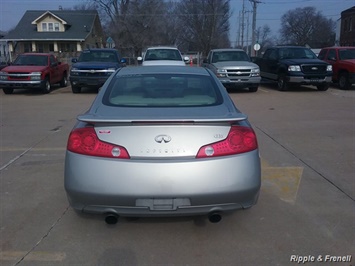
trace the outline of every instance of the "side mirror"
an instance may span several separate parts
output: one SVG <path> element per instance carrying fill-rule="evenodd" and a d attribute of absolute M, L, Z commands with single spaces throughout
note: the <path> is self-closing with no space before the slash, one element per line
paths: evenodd
<path fill-rule="evenodd" d="M 125 58 L 121 58 L 120 63 L 124 64 L 128 62 L 127 61 Z"/>
<path fill-rule="evenodd" d="M 190 63 L 190 58 L 187 56 L 186 55 L 183 59 L 185 63 Z"/>
<path fill-rule="evenodd" d="M 78 61 L 77 58 L 72 58 L 71 62 L 74 63 L 76 63 Z"/>
<path fill-rule="evenodd" d="M 333 57 L 329 57 L 329 60 L 334 61 L 336 61 L 336 58 L 332 56 Z"/>
<path fill-rule="evenodd" d="M 140 64 L 143 60 L 143 58 L 141 57 L 137 57 L 137 60 Z"/>
<path fill-rule="evenodd" d="M 208 63 L 208 59 L 206 57 L 204 60 L 203 58 L 203 63 L 207 63 L 206 64 Z"/>

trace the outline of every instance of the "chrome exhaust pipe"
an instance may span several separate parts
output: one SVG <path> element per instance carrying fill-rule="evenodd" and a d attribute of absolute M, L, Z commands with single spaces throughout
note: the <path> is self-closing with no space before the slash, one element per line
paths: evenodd
<path fill-rule="evenodd" d="M 107 214 L 105 218 L 105 222 L 110 225 L 116 224 L 118 221 L 119 215 L 112 213 L 108 213 L 110 214 Z"/>
<path fill-rule="evenodd" d="M 213 212 L 209 214 L 208 217 L 209 221 L 212 223 L 217 223 L 221 221 L 222 217 L 220 213 L 216 212 Z"/>

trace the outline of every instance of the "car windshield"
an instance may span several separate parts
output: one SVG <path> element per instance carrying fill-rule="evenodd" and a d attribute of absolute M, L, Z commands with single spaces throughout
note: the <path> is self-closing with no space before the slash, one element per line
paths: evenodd
<path fill-rule="evenodd" d="M 118 60 L 115 53 L 111 51 L 96 51 L 91 50 L 87 51 L 83 51 L 80 56 L 78 61 L 81 62 L 118 62 Z"/>
<path fill-rule="evenodd" d="M 314 52 L 307 48 L 283 48 L 279 50 L 279 55 L 280 59 L 317 59 L 317 57 Z"/>
<path fill-rule="evenodd" d="M 29 66 L 29 65 L 34 66 L 46 66 L 48 63 L 48 58 L 47 56 L 35 55 L 19 55 L 14 62 L 14 65 L 18 65 Z"/>
<path fill-rule="evenodd" d="M 176 49 L 148 49 L 146 52 L 145 57 L 145 61 L 160 60 L 165 60 L 182 61 L 182 58 L 180 52 Z"/>
<path fill-rule="evenodd" d="M 114 106 L 124 106 L 137 107 L 142 106 L 159 107 L 208 106 L 220 104 L 222 100 L 218 87 L 212 78 L 208 76 L 175 74 L 148 74 L 138 75 L 120 75 L 113 78 L 105 94 L 103 104 Z"/>
<path fill-rule="evenodd" d="M 250 61 L 250 59 L 248 55 L 243 51 L 224 51 L 220 52 L 213 52 L 212 63 L 227 61 Z"/>
<path fill-rule="evenodd" d="M 355 59 L 355 49 L 342 49 L 340 50 L 339 51 L 339 57 L 342 61 L 343 60 Z"/>

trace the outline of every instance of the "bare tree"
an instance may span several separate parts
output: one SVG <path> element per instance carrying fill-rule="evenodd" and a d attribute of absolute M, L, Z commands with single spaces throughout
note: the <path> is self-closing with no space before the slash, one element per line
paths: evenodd
<path fill-rule="evenodd" d="M 261 48 L 257 53 L 258 55 L 268 47 L 274 45 L 275 45 L 275 41 L 276 37 L 271 35 L 272 32 L 270 27 L 268 27 L 270 26 L 266 24 L 262 27 L 258 27 L 258 28 L 256 31 L 256 37 L 259 44 L 260 44 Z"/>
<path fill-rule="evenodd" d="M 314 47 L 320 47 L 334 44 L 335 35 L 334 34 L 335 23 L 330 19 L 328 19 L 320 13 L 322 12 L 316 11 L 315 7 L 307 7 L 303 8 L 298 8 L 291 10 L 287 12 L 282 16 L 281 21 L 282 26 L 280 30 L 281 37 L 281 41 L 288 44 L 301 45 L 303 46 L 307 44 Z"/>
<path fill-rule="evenodd" d="M 211 48 L 230 47 L 229 36 L 228 37 L 229 29 L 229 19 L 231 15 L 230 10 L 230 0 L 185 0 L 180 2 L 177 10 L 180 16 L 180 24 L 184 30 L 182 37 L 184 42 L 188 44 L 189 50 L 201 51 L 206 55 Z"/>

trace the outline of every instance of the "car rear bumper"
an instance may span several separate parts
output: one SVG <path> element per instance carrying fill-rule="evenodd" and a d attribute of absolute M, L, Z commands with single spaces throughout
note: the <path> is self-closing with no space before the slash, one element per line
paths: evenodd
<path fill-rule="evenodd" d="M 65 187 L 70 204 L 77 211 L 102 214 L 107 213 L 113 213 L 124 216 L 168 216 L 191 215 L 202 215 L 217 211 L 222 212 L 251 207 L 257 202 L 261 183 L 261 175 L 259 154 L 257 150 L 245 154 L 214 159 L 167 160 L 166 162 L 149 160 L 115 160 L 85 156 L 67 152 L 65 167 Z"/>

